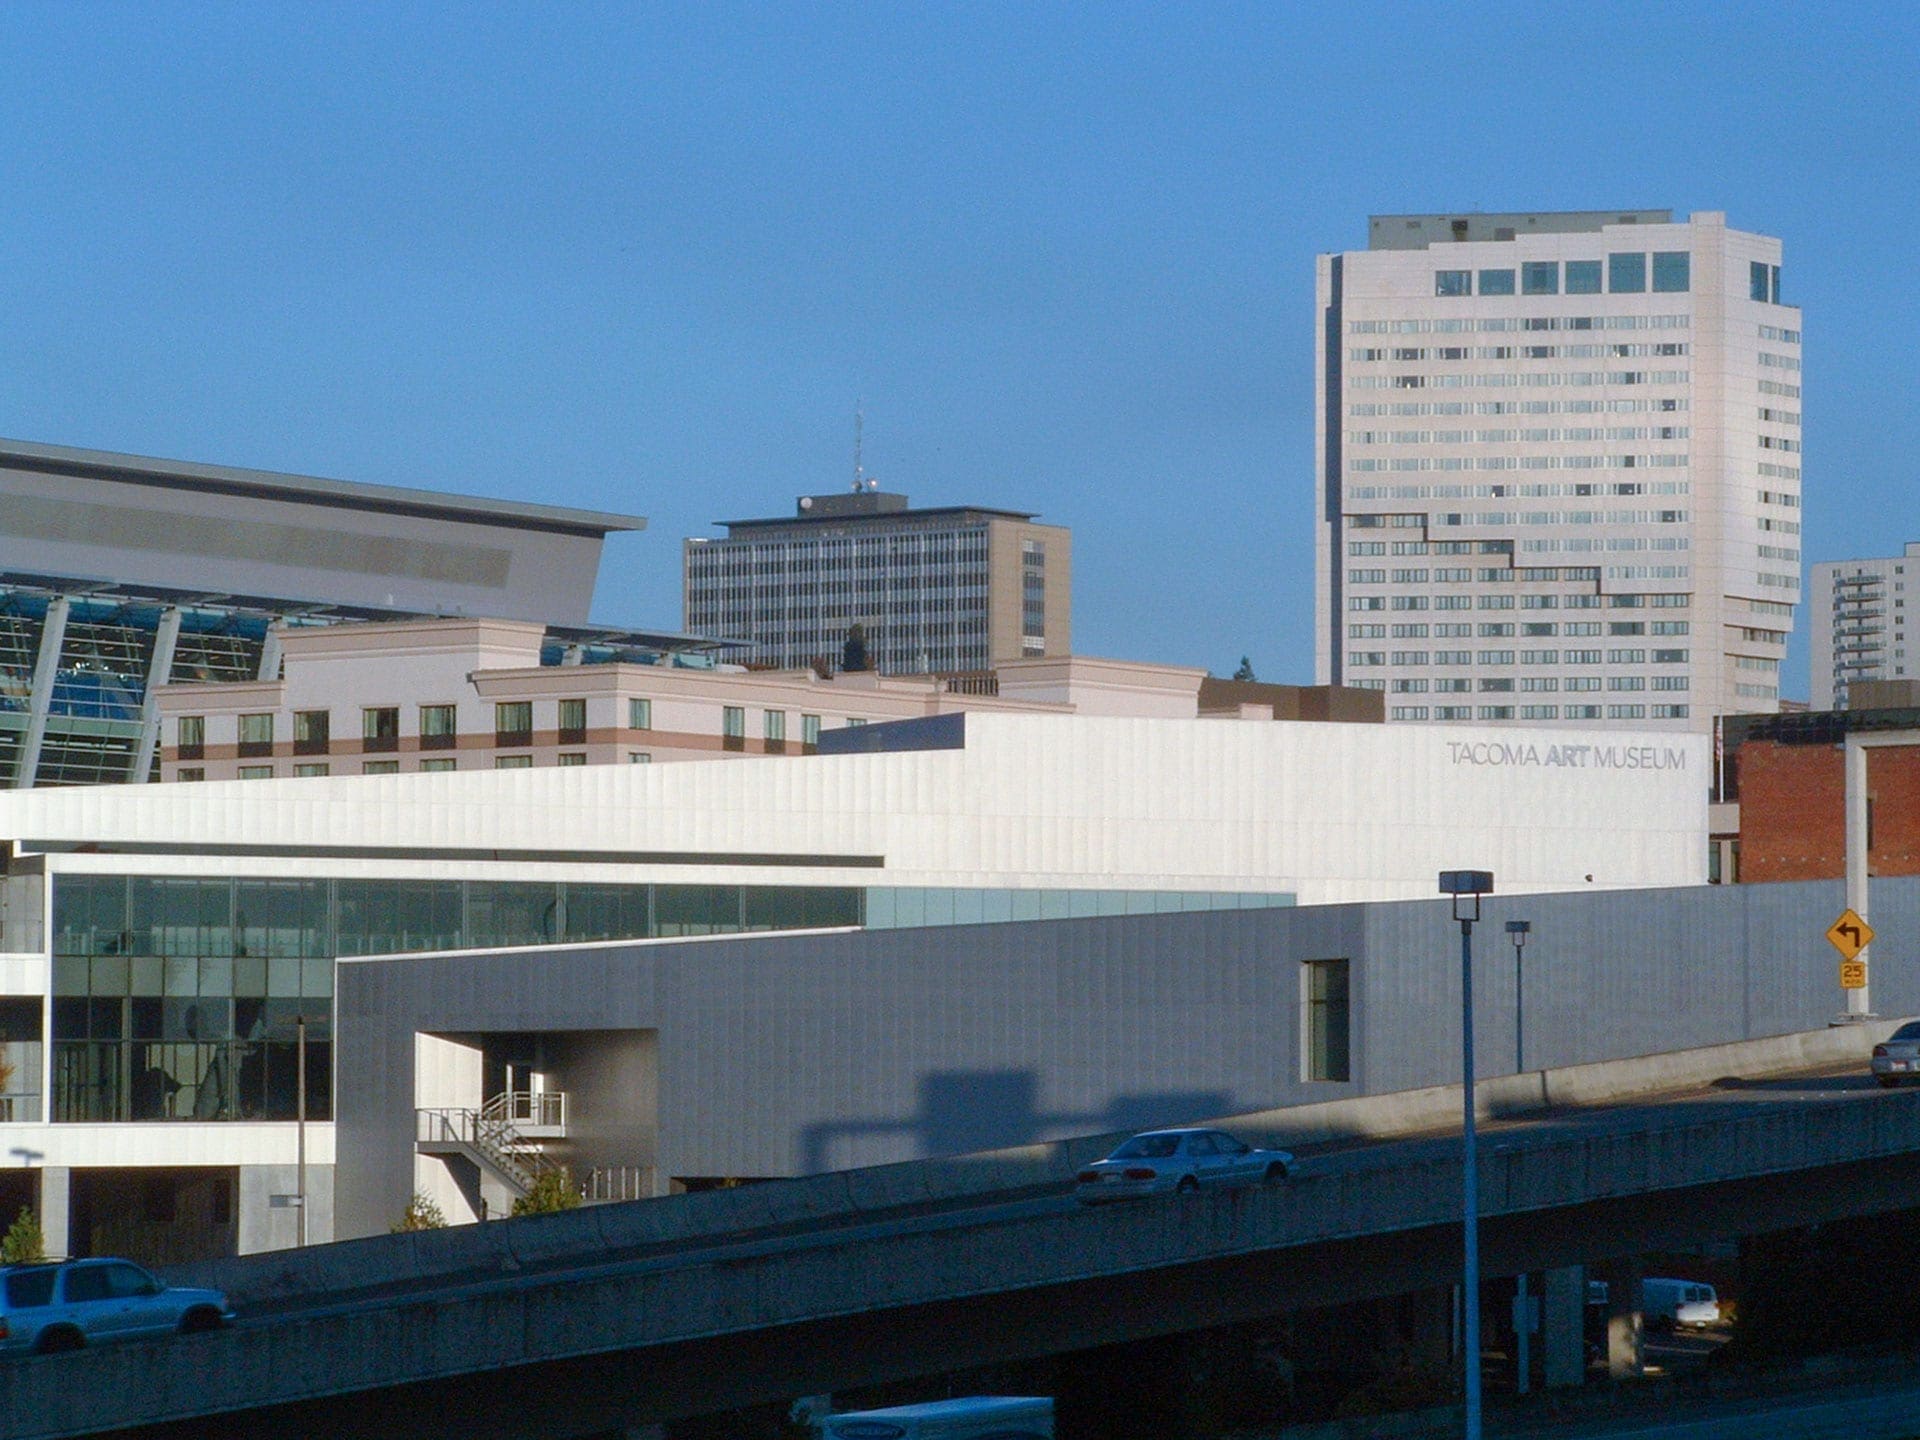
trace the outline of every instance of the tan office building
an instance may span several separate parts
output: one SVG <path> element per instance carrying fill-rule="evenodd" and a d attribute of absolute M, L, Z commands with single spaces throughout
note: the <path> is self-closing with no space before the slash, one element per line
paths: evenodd
<path fill-rule="evenodd" d="M 909 508 L 906 495 L 861 490 L 850 493 L 799 497 L 794 517 L 724 522 L 726 538 L 690 538 L 684 546 L 684 617 L 690 628 L 749 644 L 735 657 L 757 666 L 792 669 L 825 661 L 838 667 L 852 626 L 862 627 L 867 667 L 886 674 L 981 672 L 1002 661 L 1071 653 L 1071 538 L 1065 527 L 1036 524 L 1031 514 L 974 507 Z"/>

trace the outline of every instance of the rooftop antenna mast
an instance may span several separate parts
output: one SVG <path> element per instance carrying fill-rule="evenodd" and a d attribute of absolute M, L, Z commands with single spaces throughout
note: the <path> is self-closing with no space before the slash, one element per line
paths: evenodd
<path fill-rule="evenodd" d="M 856 402 L 855 463 L 852 489 L 856 494 L 865 488 L 865 479 L 863 465 L 863 434 L 864 404 L 863 399 Z"/>

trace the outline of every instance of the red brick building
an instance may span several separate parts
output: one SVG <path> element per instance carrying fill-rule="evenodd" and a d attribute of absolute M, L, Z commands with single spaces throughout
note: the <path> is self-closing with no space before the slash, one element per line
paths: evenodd
<path fill-rule="evenodd" d="M 1911 730 L 1920 735 L 1920 710 L 1901 708 L 1726 718 L 1724 799 L 1739 802 L 1737 874 L 1725 877 L 1750 882 L 1842 878 L 1845 873 L 1845 741 L 1848 734 Z M 1920 875 L 1920 746 L 1874 745 L 1867 750 L 1869 865 L 1870 875 Z"/>

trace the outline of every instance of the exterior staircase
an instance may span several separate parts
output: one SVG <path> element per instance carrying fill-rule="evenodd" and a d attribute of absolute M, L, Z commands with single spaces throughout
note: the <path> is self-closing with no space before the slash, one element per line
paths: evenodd
<path fill-rule="evenodd" d="M 492 1175 L 517 1197 L 528 1195 L 541 1178 L 562 1168 L 542 1149 L 542 1141 L 566 1137 L 565 1092 L 507 1092 L 494 1096 L 480 1108 L 458 1107 L 421 1108 L 416 1111 L 416 1147 L 421 1154 L 458 1154 Z"/>

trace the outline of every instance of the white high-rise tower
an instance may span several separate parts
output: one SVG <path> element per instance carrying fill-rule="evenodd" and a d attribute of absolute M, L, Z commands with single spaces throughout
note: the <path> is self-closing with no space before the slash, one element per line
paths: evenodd
<path fill-rule="evenodd" d="M 1388 720 L 1624 725 L 1705 730 L 1718 713 L 1777 710 L 1780 666 L 1800 589 L 1800 313 L 1780 303 L 1780 241 L 1728 228 L 1722 213 L 1628 212 L 1373 216 L 1369 248 L 1318 259 L 1317 681 L 1386 690 Z"/>

